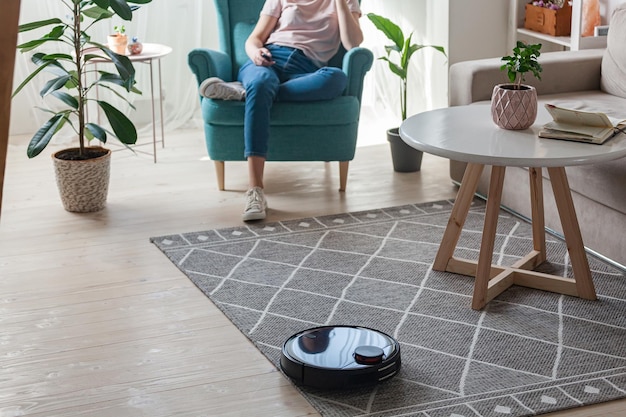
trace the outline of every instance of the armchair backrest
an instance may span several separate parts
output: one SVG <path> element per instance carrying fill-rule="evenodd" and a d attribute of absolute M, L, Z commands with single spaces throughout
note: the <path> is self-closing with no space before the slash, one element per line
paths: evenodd
<path fill-rule="evenodd" d="M 248 58 L 245 51 L 244 45 L 246 40 L 254 28 L 258 20 L 260 11 L 266 0 L 214 0 L 218 19 L 218 29 L 220 50 L 231 57 L 233 74 L 231 79 L 236 79 L 240 67 L 245 63 Z M 329 65 L 332 66 L 341 67 L 345 50 L 342 46 L 337 54 L 330 60 Z"/>

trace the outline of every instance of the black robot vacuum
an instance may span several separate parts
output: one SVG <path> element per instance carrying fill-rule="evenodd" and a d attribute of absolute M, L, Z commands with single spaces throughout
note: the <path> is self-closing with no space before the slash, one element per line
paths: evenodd
<path fill-rule="evenodd" d="M 305 330 L 290 337 L 283 345 L 280 363 L 284 373 L 299 385 L 326 389 L 349 388 L 374 384 L 390 379 L 399 371 L 401 363 L 399 343 L 387 334 L 370 328 L 351 326 L 324 326 Z"/>

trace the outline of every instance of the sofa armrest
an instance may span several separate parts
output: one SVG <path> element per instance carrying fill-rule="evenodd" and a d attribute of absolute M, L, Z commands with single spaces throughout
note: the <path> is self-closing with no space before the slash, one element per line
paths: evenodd
<path fill-rule="evenodd" d="M 215 50 L 204 48 L 196 48 L 189 52 L 188 57 L 188 65 L 196 77 L 197 82 L 199 86 L 205 79 L 212 77 L 217 77 L 225 81 L 232 81 L 232 65 L 230 57 L 225 53 Z"/>
<path fill-rule="evenodd" d="M 601 63 L 604 49 L 591 49 L 589 50 L 550 52 L 542 54 L 539 59 L 543 69 L 541 76 L 542 80 L 537 80 L 530 74 L 524 83 L 536 86 L 538 95 L 564 93 L 577 91 L 600 90 L 600 79 Z M 470 104 L 479 101 L 490 100 L 493 88 L 496 84 L 509 82 L 504 71 L 499 70 L 502 64 L 500 57 L 454 63 L 450 68 L 449 75 L 449 105 L 453 106 Z"/>
<path fill-rule="evenodd" d="M 356 47 L 346 52 L 343 59 L 342 67 L 343 71 L 347 74 L 348 78 L 347 86 L 344 95 L 353 96 L 357 97 L 358 100 L 361 101 L 365 74 L 371 69 L 373 62 L 373 54 L 369 49 L 361 47 Z"/>

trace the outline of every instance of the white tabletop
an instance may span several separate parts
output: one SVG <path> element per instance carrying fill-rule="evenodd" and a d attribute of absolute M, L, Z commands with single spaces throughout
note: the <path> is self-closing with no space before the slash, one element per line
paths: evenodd
<path fill-rule="evenodd" d="M 151 43 L 143 43 L 143 48 L 140 54 L 131 55 L 127 50 L 126 56 L 132 61 L 147 61 L 164 57 L 172 52 L 172 48 L 166 45 Z M 92 47 L 84 49 L 84 53 L 88 53 L 96 55 L 101 55 L 103 59 L 96 58 L 91 60 L 91 62 L 106 62 L 110 60 L 99 48 Z"/>
<path fill-rule="evenodd" d="M 168 46 L 160 44 L 148 43 L 143 43 L 143 48 L 140 54 L 133 55 L 127 54 L 128 58 L 132 61 L 155 59 L 160 58 L 169 54 L 172 52 L 172 48 Z"/>
<path fill-rule="evenodd" d="M 500 129 L 492 120 L 489 103 L 476 105 L 449 107 L 420 113 L 405 119 L 400 128 L 400 135 L 405 142 L 418 150 L 455 160 L 487 165 L 533 167 L 559 167 L 597 163 L 626 157 L 626 134 L 619 134 L 602 145 L 598 145 L 551 139 L 539 138 L 538 133 L 542 125 L 552 120 L 545 108 L 540 108 L 535 124 L 528 129 L 519 131 Z"/>

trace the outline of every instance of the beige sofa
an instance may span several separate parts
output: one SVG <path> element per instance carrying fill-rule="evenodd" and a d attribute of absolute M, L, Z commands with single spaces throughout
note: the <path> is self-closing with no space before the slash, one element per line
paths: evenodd
<path fill-rule="evenodd" d="M 526 82 L 535 86 L 539 95 L 539 106 L 549 103 L 577 109 L 602 111 L 616 118 L 626 119 L 626 34 L 626 3 L 613 11 L 606 49 L 543 53 L 540 58 L 543 69 L 541 82 L 527 77 Z M 626 263 L 626 158 L 606 163 L 566 168 L 572 194 L 585 246 L 592 251 L 625 267 Z M 494 58 L 456 63 L 450 67 L 450 106 L 466 105 L 479 102 L 489 102 L 493 86 L 507 81 L 504 73 L 499 69 L 502 63 L 500 58 Z M 507 168 L 502 205 L 509 209 L 526 217 L 530 217 L 529 187 L 527 170 L 520 168 Z M 562 235 L 562 229 L 552 195 L 550 181 L 543 169 L 546 219 L 546 226 Z M 453 181 L 460 183 L 466 164 L 456 161 L 450 161 L 450 174 Z M 486 170 L 479 185 L 478 193 L 486 195 L 490 170 Z"/>

